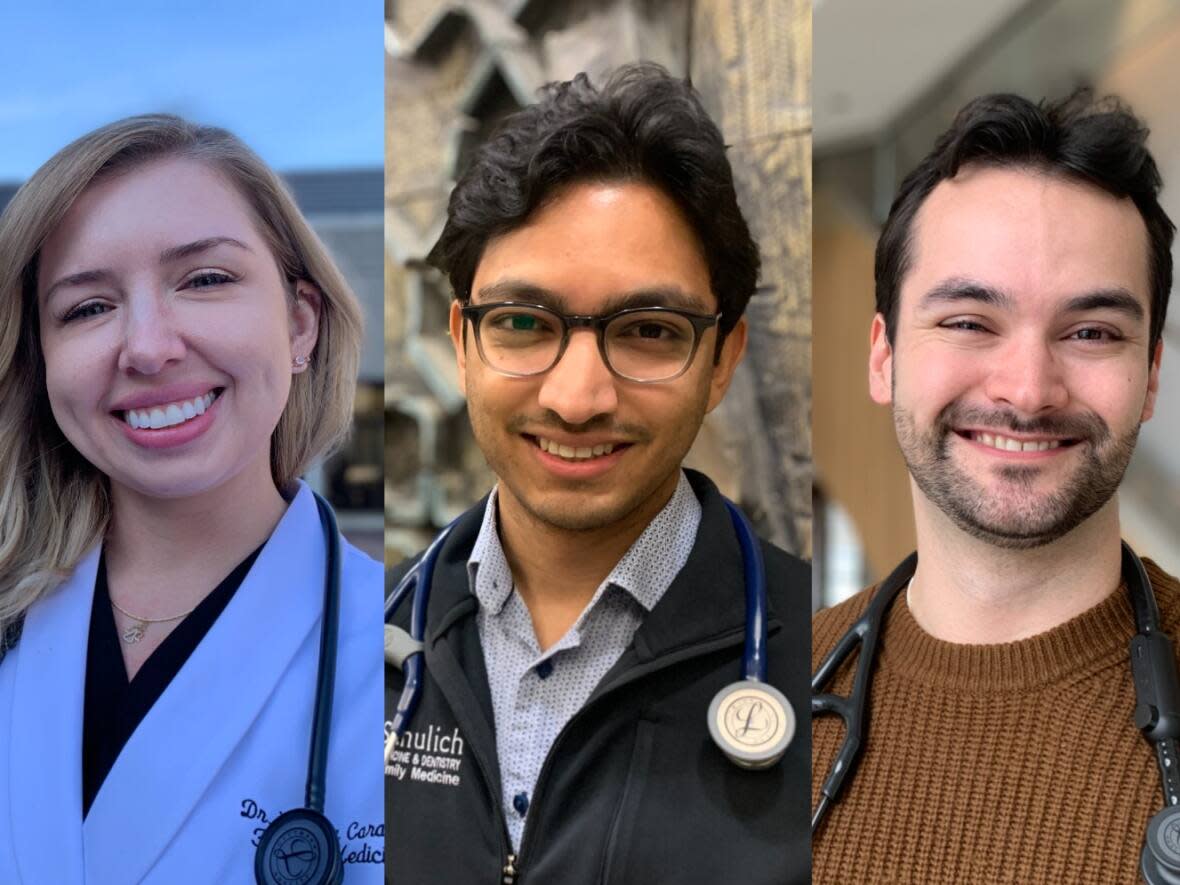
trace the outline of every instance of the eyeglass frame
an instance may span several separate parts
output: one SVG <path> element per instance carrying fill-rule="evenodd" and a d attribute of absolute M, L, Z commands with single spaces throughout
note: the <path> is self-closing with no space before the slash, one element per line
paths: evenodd
<path fill-rule="evenodd" d="M 722 314 L 701 314 L 679 308 L 658 305 L 626 308 L 604 315 L 588 315 L 566 314 L 545 305 L 528 302 L 504 301 L 464 306 L 459 309 L 463 319 L 471 322 L 480 359 L 487 368 L 506 377 L 523 378 L 538 377 L 552 370 L 560 361 L 568 347 L 571 331 L 578 328 L 590 328 L 595 331 L 600 355 L 605 366 L 612 375 L 623 380 L 640 384 L 665 383 L 681 377 L 692 365 L 704 334 L 709 329 L 718 325 Z M 657 379 L 643 380 L 623 374 L 613 366 L 607 353 L 605 334 L 607 325 L 619 317 L 630 314 L 651 312 L 674 314 L 687 320 L 693 328 L 693 343 L 683 367 L 673 375 Z M 480 332 L 480 324 L 485 315 L 495 309 L 516 307 L 540 310 L 559 319 L 562 326 L 562 339 L 553 361 L 543 370 L 525 373 L 504 371 L 491 365 L 484 352 Z"/>

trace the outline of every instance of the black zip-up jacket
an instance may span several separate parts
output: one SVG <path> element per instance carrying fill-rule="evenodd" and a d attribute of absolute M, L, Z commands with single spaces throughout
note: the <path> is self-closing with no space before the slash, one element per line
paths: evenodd
<path fill-rule="evenodd" d="M 768 680 L 788 696 L 798 720 L 795 736 L 783 759 L 772 769 L 747 772 L 729 761 L 710 739 L 705 717 L 711 700 L 721 688 L 741 678 L 746 608 L 741 552 L 721 495 L 707 477 L 688 472 L 702 507 L 701 527 L 687 563 L 636 632 L 632 644 L 558 736 L 545 761 L 534 789 L 519 854 L 512 851 L 503 814 L 492 704 L 476 622 L 477 599 L 470 593 L 466 563 L 480 527 L 486 499 L 463 516 L 441 550 L 429 599 L 423 689 L 419 707 L 386 773 L 386 880 L 397 885 L 777 885 L 809 881 L 810 728 L 809 724 L 810 567 L 763 541 L 769 600 Z M 403 683 L 401 671 L 387 666 L 387 729 Z M 387 590 L 408 570 L 409 562 L 389 575 Z M 397 624 L 408 625 L 409 602 L 398 613 Z"/>

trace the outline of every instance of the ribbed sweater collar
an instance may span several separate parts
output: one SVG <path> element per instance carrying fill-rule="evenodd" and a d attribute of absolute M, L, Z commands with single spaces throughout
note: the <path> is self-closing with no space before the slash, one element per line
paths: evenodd
<path fill-rule="evenodd" d="M 904 678 L 933 687 L 981 693 L 997 693 L 1044 688 L 1117 661 L 1126 662 L 1129 654 L 1129 643 L 1134 631 L 1134 619 L 1126 587 L 1122 585 L 1100 603 L 1059 626 L 1027 639 L 1002 644 L 974 645 L 952 643 L 932 637 L 918 625 L 907 606 L 904 594 L 894 601 L 888 614 L 880 648 L 880 667 Z"/>

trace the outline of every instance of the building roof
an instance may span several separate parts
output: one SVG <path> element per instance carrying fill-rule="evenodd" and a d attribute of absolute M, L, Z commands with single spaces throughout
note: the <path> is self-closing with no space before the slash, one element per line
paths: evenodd
<path fill-rule="evenodd" d="M 282 176 L 292 190 L 300 209 L 307 215 L 349 213 L 382 213 L 384 209 L 384 170 L 380 167 L 318 171 L 285 172 Z M 5 207 L 20 186 L 21 182 L 0 182 L 0 212 Z"/>
<path fill-rule="evenodd" d="M 305 215 L 349 213 L 360 212 L 381 214 L 384 208 L 384 171 L 382 167 L 371 168 L 293 172 L 283 173 L 282 177 L 293 191 L 297 203 Z"/>
<path fill-rule="evenodd" d="M 9 182 L 4 182 L 0 184 L 0 212 L 2 212 L 16 192 L 21 183 Z"/>

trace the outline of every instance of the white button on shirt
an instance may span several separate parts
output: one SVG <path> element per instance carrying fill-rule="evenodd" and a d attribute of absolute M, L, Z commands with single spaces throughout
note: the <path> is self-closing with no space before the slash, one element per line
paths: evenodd
<path fill-rule="evenodd" d="M 562 638 L 542 654 L 527 607 L 514 591 L 514 582 L 498 536 L 495 488 L 489 498 L 481 528 L 468 561 L 469 584 L 479 603 L 477 623 L 491 691 L 502 789 L 502 803 L 514 849 L 519 850 L 533 791 L 545 759 L 562 728 L 582 706 L 629 645 L 645 614 L 654 608 L 689 557 L 701 519 L 701 507 L 683 471 L 674 494 L 597 589 L 586 608 Z"/>

